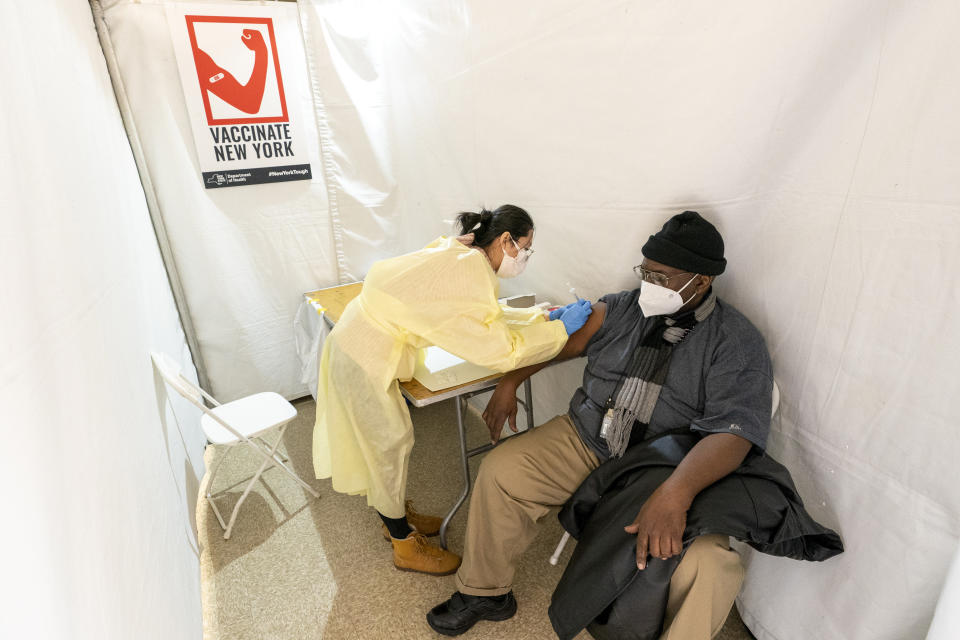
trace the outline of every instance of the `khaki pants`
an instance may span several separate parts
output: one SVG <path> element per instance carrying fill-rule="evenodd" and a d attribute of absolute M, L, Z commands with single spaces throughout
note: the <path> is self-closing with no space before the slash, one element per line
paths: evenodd
<path fill-rule="evenodd" d="M 582 482 L 599 464 L 597 457 L 581 440 L 568 416 L 562 415 L 529 432 L 505 441 L 486 456 L 482 463 L 470 503 L 463 560 L 456 577 L 457 590 L 470 595 L 493 596 L 510 592 L 517 562 L 536 535 L 536 522 L 556 507 L 562 506 Z M 727 536 L 710 535 L 700 537 L 691 544 L 672 577 L 662 640 L 708 640 L 722 628 L 742 582 L 743 570 L 738 554 L 730 549 Z"/>

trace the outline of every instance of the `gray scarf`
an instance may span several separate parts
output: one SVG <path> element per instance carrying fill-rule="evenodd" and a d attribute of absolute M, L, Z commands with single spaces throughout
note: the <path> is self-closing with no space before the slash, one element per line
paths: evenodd
<path fill-rule="evenodd" d="M 606 441 L 612 457 L 621 458 L 628 446 L 635 423 L 639 422 L 644 430 L 649 422 L 667 374 L 673 347 L 681 342 L 697 324 L 707 318 L 716 306 L 716 295 L 712 290 L 705 299 L 692 311 L 675 318 L 671 317 L 658 318 L 652 322 L 634 353 L 627 375 L 620 381 L 614 393 L 608 401 L 600 435 Z"/>

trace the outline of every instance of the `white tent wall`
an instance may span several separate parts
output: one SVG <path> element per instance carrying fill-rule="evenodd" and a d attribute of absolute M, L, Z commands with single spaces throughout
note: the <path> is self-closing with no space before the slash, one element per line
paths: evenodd
<path fill-rule="evenodd" d="M 150 350 L 164 350 L 194 373 L 88 4 L 85 0 L 55 2 L 7 2 L 0 4 L 0 83 L 4 87 L 0 111 L 0 196 L 3 225 L 0 231 L 0 270 L 6 310 L 0 323 L 0 417 L 4 457 L 0 473 L 4 510 L 0 541 L 4 557 L 0 596 L 0 638 L 200 638 L 202 631 L 195 511 L 204 444 L 197 411 L 184 402 L 168 402 L 151 369 Z"/>
<path fill-rule="evenodd" d="M 283 74 L 289 108 L 299 116 L 314 176 L 312 180 L 204 190 L 164 7 L 162 0 L 103 0 L 102 4 L 108 49 L 116 56 L 122 97 L 131 106 L 127 126 L 135 130 L 152 184 L 175 264 L 181 280 L 212 392 L 223 402 L 254 392 L 272 390 L 294 399 L 309 394 L 302 381 L 293 335 L 293 320 L 303 292 L 338 283 L 339 276 L 312 96 L 308 83 L 306 60 L 299 31 L 277 33 L 280 56 L 299 72 Z M 268 4 L 298 20 L 294 3 L 235 2 L 203 2 L 211 7 L 254 7 Z"/>
<path fill-rule="evenodd" d="M 363 280 L 371 264 L 377 259 L 402 253 L 404 248 L 398 224 L 400 202 L 393 148 L 393 110 L 390 101 L 390 78 L 385 75 L 384 42 L 381 35 L 392 28 L 387 19 L 391 14 L 382 6 L 365 3 L 336 2 L 327 4 L 324 12 L 310 11 L 308 5 L 300 14 L 323 157 L 324 178 L 328 188 L 330 215 L 341 284 Z"/>
<path fill-rule="evenodd" d="M 570 286 L 589 297 L 638 285 L 631 273 L 643 241 L 671 214 L 692 207 L 716 222 L 727 240 L 728 270 L 717 282 L 718 292 L 750 316 L 767 338 L 783 400 L 769 451 L 790 467 L 812 514 L 843 534 L 848 552 L 822 565 L 748 554 L 748 573 L 739 608 L 759 639 L 922 639 L 929 625 L 957 544 L 960 506 L 952 464 L 960 455 L 960 438 L 947 404 L 960 393 L 960 339 L 950 326 L 960 304 L 957 276 L 960 241 L 960 87 L 956 84 L 960 6 L 955 1 L 743 2 L 719 7 L 713 2 L 434 0 L 379 2 L 306 0 L 299 2 L 316 93 L 321 97 L 367 95 L 375 84 L 377 98 L 353 103 L 354 121 L 333 121 L 330 139 L 341 148 L 372 144 L 370 122 L 378 122 L 376 175 L 390 174 L 395 182 L 393 233 L 409 251 L 450 228 L 441 221 L 461 209 L 512 202 L 528 208 L 537 222 L 536 254 L 522 278 L 503 284 L 505 294 L 530 290 L 562 303 Z M 540 419 L 564 410 L 583 364 L 544 371 L 534 382 Z M 343 224 L 359 246 L 371 229 Z M 380 244 L 383 226 L 375 228 L 367 246 Z"/>

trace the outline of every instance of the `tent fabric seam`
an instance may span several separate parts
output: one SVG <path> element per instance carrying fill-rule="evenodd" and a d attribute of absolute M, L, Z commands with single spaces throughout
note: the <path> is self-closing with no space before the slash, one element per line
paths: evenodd
<path fill-rule="evenodd" d="M 337 279 L 339 283 L 346 284 L 345 275 L 347 271 L 343 237 L 343 227 L 338 205 L 337 190 L 338 179 L 335 162 L 332 155 L 332 133 L 317 79 L 318 75 L 315 62 L 309 51 L 309 16 L 304 16 L 304 11 L 298 3 L 298 13 L 305 54 L 314 109 L 314 118 L 316 122 L 325 184 L 328 196 L 328 204 L 337 268 Z"/>
<path fill-rule="evenodd" d="M 116 58 L 116 54 L 105 19 L 105 11 L 100 0 L 90 0 L 95 25 L 120 114 L 137 170 L 154 233 L 177 310 L 182 330 L 189 348 L 201 387 L 208 388 L 210 384 L 200 349 L 197 334 L 190 315 L 190 310 L 159 209 L 159 204 L 143 151 L 136 124 Z"/>

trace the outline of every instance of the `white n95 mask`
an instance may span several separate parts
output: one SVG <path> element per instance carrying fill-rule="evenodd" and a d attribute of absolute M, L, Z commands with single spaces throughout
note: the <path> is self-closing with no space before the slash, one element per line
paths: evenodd
<path fill-rule="evenodd" d="M 516 257 L 510 255 L 505 251 L 500 265 L 496 273 L 498 277 L 506 279 L 518 276 L 523 272 L 532 251 L 525 249 L 521 249 L 517 243 L 511 239 L 518 251 L 518 253 Z"/>
<path fill-rule="evenodd" d="M 641 282 L 641 289 L 638 299 L 638 303 L 645 317 L 651 317 L 661 315 L 669 315 L 678 311 L 685 303 L 680 293 L 700 274 L 694 274 L 692 278 L 678 291 L 644 281 Z"/>

